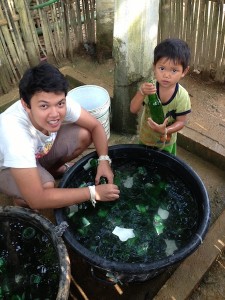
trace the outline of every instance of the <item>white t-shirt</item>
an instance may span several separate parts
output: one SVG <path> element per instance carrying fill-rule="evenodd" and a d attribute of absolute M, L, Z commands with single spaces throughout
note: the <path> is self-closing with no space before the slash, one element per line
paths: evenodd
<path fill-rule="evenodd" d="M 22 105 L 20 99 L 0 115 L 0 170 L 8 167 L 21 168 L 29 168 L 36 167 L 36 159 L 41 157 L 49 152 L 53 144 L 57 134 L 56 132 L 50 133 L 48 137 L 35 128 L 32 124 L 27 114 Z M 67 96 L 67 103 L 66 101 L 67 111 L 64 121 L 69 123 L 76 122 L 80 116 L 81 110 L 81 105 Z"/>

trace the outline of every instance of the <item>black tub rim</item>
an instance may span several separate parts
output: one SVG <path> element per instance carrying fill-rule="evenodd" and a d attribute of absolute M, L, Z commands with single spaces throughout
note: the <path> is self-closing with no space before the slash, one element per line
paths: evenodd
<path fill-rule="evenodd" d="M 63 237 L 72 249 L 79 253 L 83 257 L 92 265 L 101 269 L 119 273 L 136 274 L 142 274 L 156 270 L 164 269 L 170 266 L 178 263 L 185 259 L 188 256 L 193 253 L 202 242 L 208 230 L 210 222 L 210 204 L 207 191 L 199 175 L 188 165 L 181 159 L 165 151 L 159 150 L 148 146 L 137 144 L 119 144 L 117 145 L 109 146 L 109 155 L 113 160 L 113 152 L 120 150 L 140 150 L 149 154 L 150 153 L 167 158 L 179 165 L 180 167 L 184 168 L 185 172 L 190 173 L 193 178 L 199 187 L 199 193 L 204 197 L 204 202 L 202 205 L 203 216 L 202 221 L 194 235 L 184 248 L 178 250 L 175 254 L 159 260 L 155 262 L 145 263 L 127 263 L 112 261 L 106 259 L 92 252 L 77 242 L 71 233 L 69 227 L 65 230 Z M 97 152 L 93 151 L 83 157 L 73 166 L 65 174 L 59 184 L 59 188 L 64 188 L 67 181 L 74 171 L 74 169 L 80 168 L 91 158 L 97 158 Z M 59 223 L 66 220 L 63 219 L 63 209 L 56 209 L 55 214 L 56 222 Z"/>
<path fill-rule="evenodd" d="M 17 220 L 23 220 L 29 223 L 34 225 L 39 229 L 41 224 L 41 230 L 47 234 L 51 239 L 51 241 L 57 253 L 59 265 L 61 270 L 59 278 L 59 283 L 57 296 L 56 300 L 67 300 L 69 296 L 71 271 L 70 266 L 70 261 L 66 246 L 62 237 L 58 236 L 56 232 L 56 226 L 48 219 L 42 215 L 28 208 L 6 205 L 8 206 L 0 206 L 0 216 L 12 218 L 17 216 Z"/>

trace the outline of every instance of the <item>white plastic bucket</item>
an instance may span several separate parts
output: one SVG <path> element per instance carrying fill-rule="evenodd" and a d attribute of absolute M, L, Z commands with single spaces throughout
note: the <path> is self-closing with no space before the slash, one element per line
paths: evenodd
<path fill-rule="evenodd" d="M 82 107 L 91 113 L 94 117 L 100 121 L 103 126 L 106 133 L 108 140 L 110 136 L 110 122 L 109 118 L 110 104 L 110 97 L 106 89 L 103 88 L 99 86 L 93 85 L 84 85 L 73 89 L 69 91 L 68 95 L 74 100 L 78 102 L 81 106 Z"/>

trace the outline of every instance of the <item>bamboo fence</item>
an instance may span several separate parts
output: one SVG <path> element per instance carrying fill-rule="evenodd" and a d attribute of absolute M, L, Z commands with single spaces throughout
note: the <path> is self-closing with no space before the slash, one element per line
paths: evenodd
<path fill-rule="evenodd" d="M 72 61 L 78 54 L 81 47 L 87 49 L 96 43 L 95 10 L 95 0 L 0 0 L 0 94 L 9 92 L 12 87 L 18 84 L 19 80 L 27 67 L 35 65 L 42 60 L 46 59 L 50 62 L 59 66 L 65 61 Z M 225 83 L 225 45 L 224 47 L 225 35 L 224 0 L 161 0 L 159 10 L 159 31 L 158 39 L 159 41 L 167 37 L 178 37 L 187 41 L 191 48 L 192 55 L 191 70 L 202 74 L 205 79 L 213 78 L 216 81 Z"/>
<path fill-rule="evenodd" d="M 167 37 L 177 37 L 186 40 L 191 49 L 192 58 L 191 69 L 197 73 L 201 73 L 203 79 L 207 79 L 212 78 L 216 81 L 224 83 L 225 81 L 225 4 L 225 0 L 217 0 L 213 1 L 203 0 L 184 0 L 182 1 L 160 0 L 159 27 L 159 33 L 158 40 L 161 40 Z"/>
<path fill-rule="evenodd" d="M 95 20 L 94 16 L 95 10 L 95 0 L 50 0 L 46 2 L 46 0 L 0 0 L 0 93 L 7 93 L 12 87 L 16 85 L 26 69 L 37 64 L 42 60 L 46 59 L 50 62 L 59 66 L 65 60 L 73 60 L 75 53 L 79 51 L 79 47 L 87 43 L 95 43 Z"/>

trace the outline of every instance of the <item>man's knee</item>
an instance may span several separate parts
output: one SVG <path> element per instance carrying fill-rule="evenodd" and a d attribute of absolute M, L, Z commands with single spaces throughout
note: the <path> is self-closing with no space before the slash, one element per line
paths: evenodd
<path fill-rule="evenodd" d="M 80 133 L 79 140 L 80 138 L 80 147 L 84 149 L 85 149 L 92 143 L 92 139 L 91 134 L 88 130 L 84 129 L 82 129 Z"/>
<path fill-rule="evenodd" d="M 54 188 L 54 182 L 50 181 L 52 182 L 45 182 L 43 185 L 44 190 L 45 189 L 50 188 Z"/>

